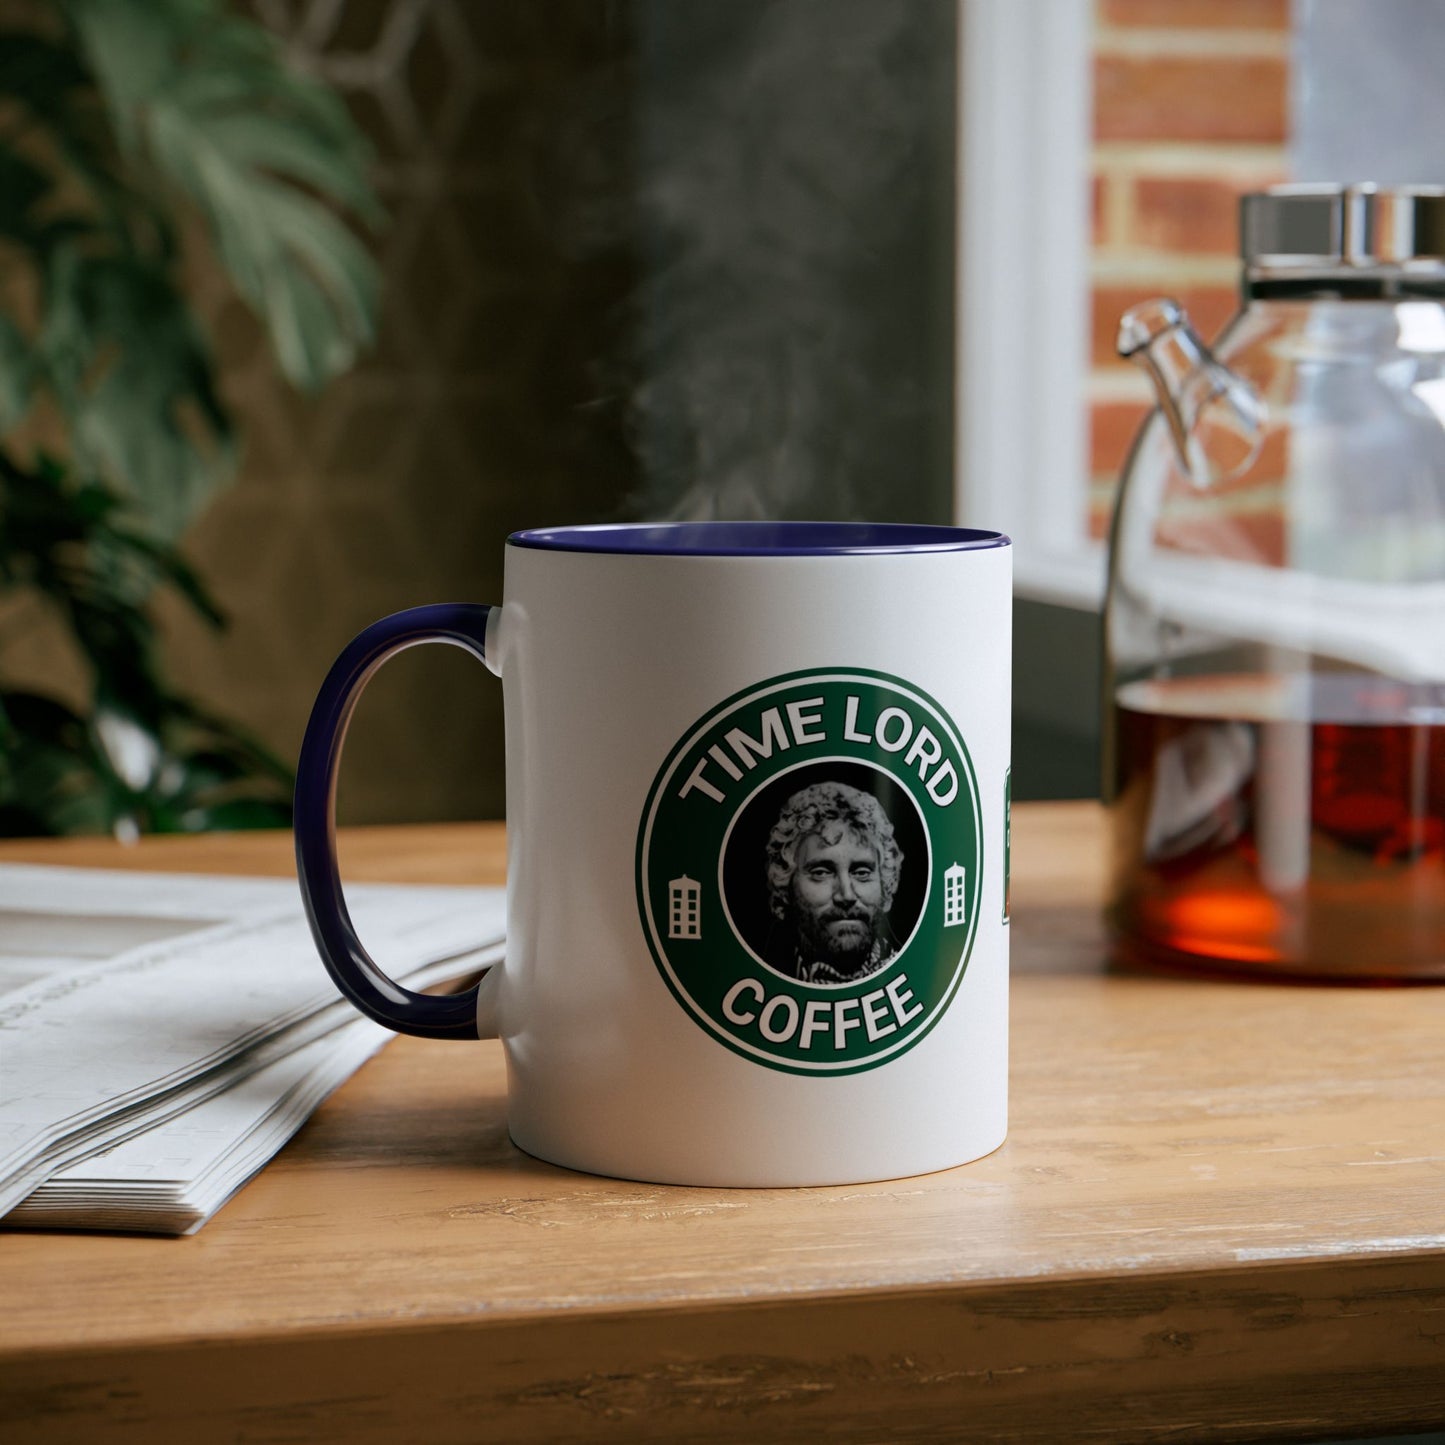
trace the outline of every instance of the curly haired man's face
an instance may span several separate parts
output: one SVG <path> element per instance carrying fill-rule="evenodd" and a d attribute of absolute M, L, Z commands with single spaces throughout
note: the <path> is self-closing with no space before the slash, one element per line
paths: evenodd
<path fill-rule="evenodd" d="M 874 939 L 874 920 L 882 907 L 883 895 L 877 850 L 853 829 L 841 825 L 807 837 L 798 849 L 792 889 L 801 940 L 821 958 L 836 962 L 867 958 Z"/>

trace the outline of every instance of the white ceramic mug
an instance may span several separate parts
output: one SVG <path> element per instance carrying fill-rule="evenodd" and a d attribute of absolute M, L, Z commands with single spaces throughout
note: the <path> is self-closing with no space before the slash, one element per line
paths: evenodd
<path fill-rule="evenodd" d="M 453 1038 L 501 1037 L 509 1066 L 509 1133 L 523 1151 L 578 1170 L 664 1183 L 740 1186 L 822 1185 L 899 1177 L 957 1165 L 995 1150 L 1006 1134 L 1008 936 L 1006 899 L 1011 647 L 1011 551 L 1007 537 L 964 529 L 884 524 L 702 523 L 561 528 L 518 533 L 507 544 L 503 605 L 422 607 L 379 621 L 347 647 L 321 688 L 298 769 L 296 826 L 299 873 L 317 945 L 339 987 L 369 1016 L 402 1032 Z M 368 675 L 396 650 L 427 640 L 461 644 L 504 679 L 508 831 L 507 957 L 471 993 L 447 998 L 413 994 L 385 978 L 354 934 L 340 890 L 334 847 L 334 783 L 347 718 Z"/>

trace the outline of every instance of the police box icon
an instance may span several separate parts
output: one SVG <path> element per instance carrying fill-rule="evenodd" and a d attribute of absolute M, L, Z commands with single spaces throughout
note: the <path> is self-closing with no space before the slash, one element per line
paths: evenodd
<path fill-rule="evenodd" d="M 669 939 L 700 939 L 700 883 L 684 875 L 669 882 Z"/>
<path fill-rule="evenodd" d="M 963 926 L 967 922 L 966 909 L 966 870 L 961 863 L 956 862 L 944 871 L 944 927 Z"/>

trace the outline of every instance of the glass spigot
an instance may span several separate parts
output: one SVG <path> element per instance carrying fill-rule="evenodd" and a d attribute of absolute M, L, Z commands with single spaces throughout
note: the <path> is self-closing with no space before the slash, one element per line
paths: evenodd
<path fill-rule="evenodd" d="M 1196 332 L 1182 307 L 1170 298 L 1157 298 L 1133 306 L 1121 319 L 1117 342 L 1119 356 L 1135 361 L 1150 377 L 1184 474 L 1200 489 L 1240 476 L 1254 463 L 1263 442 L 1266 416 L 1266 404 L 1252 385 L 1218 361 Z"/>

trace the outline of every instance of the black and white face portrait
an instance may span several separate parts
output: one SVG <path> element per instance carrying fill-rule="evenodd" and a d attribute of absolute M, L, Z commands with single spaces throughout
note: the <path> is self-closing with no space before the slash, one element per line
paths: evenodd
<path fill-rule="evenodd" d="M 884 968 L 897 954 L 921 912 L 926 850 L 918 809 L 887 774 L 863 764 L 835 760 L 782 774 L 751 800 L 735 826 L 724 864 L 724 885 L 735 927 L 761 962 L 786 976 L 824 985 L 852 983 Z M 916 884 L 904 863 L 912 852 Z"/>
<path fill-rule="evenodd" d="M 794 972 L 813 981 L 852 981 L 877 971 L 896 951 L 886 925 L 903 857 L 890 821 L 875 797 L 838 780 L 812 784 L 788 797 L 771 832 L 766 855 L 772 912 L 792 936 Z"/>
<path fill-rule="evenodd" d="M 864 960 L 875 937 L 874 928 L 884 914 L 882 874 L 880 864 L 881 840 L 863 830 L 836 819 L 806 836 L 796 850 L 793 867 L 782 900 L 784 918 L 792 917 L 803 953 L 851 972 Z"/>

